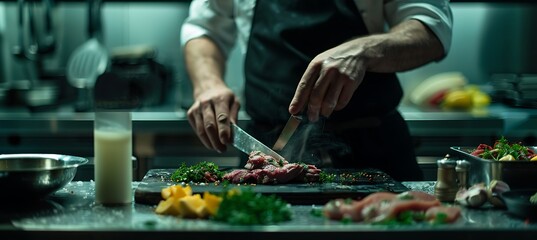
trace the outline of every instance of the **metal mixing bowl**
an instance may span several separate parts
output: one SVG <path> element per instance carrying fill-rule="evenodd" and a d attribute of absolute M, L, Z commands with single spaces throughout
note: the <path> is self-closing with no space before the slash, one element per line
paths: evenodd
<path fill-rule="evenodd" d="M 2 192 L 2 200 L 31 199 L 41 199 L 63 187 L 74 178 L 78 166 L 87 163 L 87 159 L 79 157 L 65 155 L 51 154 L 0 154 L 0 189 Z"/>

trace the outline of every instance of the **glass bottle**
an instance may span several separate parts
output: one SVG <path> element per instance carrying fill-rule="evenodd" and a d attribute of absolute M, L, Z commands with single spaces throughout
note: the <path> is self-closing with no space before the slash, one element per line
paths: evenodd
<path fill-rule="evenodd" d="M 131 203 L 133 199 L 132 186 L 132 119 L 130 111 L 96 111 L 94 125 L 94 162 L 95 170 L 94 174 L 95 180 L 95 202 L 106 205 L 118 205 Z"/>

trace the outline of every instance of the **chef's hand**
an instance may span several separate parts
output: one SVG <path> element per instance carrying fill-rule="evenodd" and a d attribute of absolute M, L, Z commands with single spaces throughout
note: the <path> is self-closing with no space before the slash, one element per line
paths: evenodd
<path fill-rule="evenodd" d="M 328 118 L 333 112 L 343 109 L 350 101 L 355 91 L 362 82 L 366 69 L 365 60 L 360 55 L 360 48 L 350 41 L 328 50 L 316 56 L 310 63 L 302 77 L 298 85 L 294 96 L 289 107 L 290 114 L 294 115 L 298 114 L 307 107 L 307 113 L 310 121 L 315 122 L 319 119 L 319 114 Z"/>
<path fill-rule="evenodd" d="M 236 123 L 240 106 L 240 103 L 237 96 L 227 87 L 222 86 L 212 88 L 201 93 L 195 97 L 195 102 L 190 108 L 187 113 L 188 119 L 191 126 L 195 131 L 202 143 L 209 149 L 213 149 L 220 153 L 226 151 L 226 145 L 231 142 L 231 134 L 230 123 L 232 122 Z"/>

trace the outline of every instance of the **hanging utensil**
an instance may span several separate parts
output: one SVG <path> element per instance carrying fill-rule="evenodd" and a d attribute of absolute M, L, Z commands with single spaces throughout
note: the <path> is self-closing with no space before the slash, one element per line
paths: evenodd
<path fill-rule="evenodd" d="M 34 17 L 36 9 L 36 2 L 29 2 L 25 0 L 18 0 L 17 5 L 18 19 L 17 21 L 19 29 L 17 38 L 18 44 L 13 47 L 13 55 L 21 59 L 33 61 L 39 61 L 41 56 L 40 55 L 48 54 L 54 52 L 56 45 L 56 41 L 53 30 L 52 10 L 54 6 L 53 0 L 42 0 L 42 4 L 44 11 L 44 39 L 41 39 L 37 33 L 36 21 Z M 29 31 L 27 40 L 25 40 L 25 21 L 27 21 Z"/>
<path fill-rule="evenodd" d="M 80 111 L 86 111 L 91 108 L 92 90 L 99 75 L 105 72 L 109 64 L 109 58 L 107 50 L 101 43 L 102 37 L 101 14 L 100 14 L 102 2 L 101 0 L 88 0 L 88 33 L 90 38 L 85 43 L 75 50 L 69 59 L 67 66 L 67 78 L 71 85 L 79 89 L 77 102 L 75 104 L 75 110 Z"/>

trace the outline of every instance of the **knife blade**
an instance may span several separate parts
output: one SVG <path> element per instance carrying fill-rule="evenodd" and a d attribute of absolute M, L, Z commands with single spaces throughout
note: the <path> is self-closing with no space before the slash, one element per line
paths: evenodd
<path fill-rule="evenodd" d="M 279 151 L 283 149 L 298 127 L 302 120 L 302 117 L 300 116 L 291 115 L 289 119 L 283 129 L 275 143 L 272 149 L 276 151 Z"/>
<path fill-rule="evenodd" d="M 234 123 L 231 124 L 232 129 L 233 139 L 233 146 L 239 150 L 249 155 L 253 151 L 260 151 L 265 154 L 269 155 L 273 157 L 277 160 L 281 160 L 286 159 L 280 155 L 276 152 L 253 137 L 238 126 Z"/>

